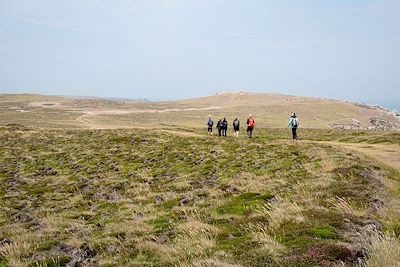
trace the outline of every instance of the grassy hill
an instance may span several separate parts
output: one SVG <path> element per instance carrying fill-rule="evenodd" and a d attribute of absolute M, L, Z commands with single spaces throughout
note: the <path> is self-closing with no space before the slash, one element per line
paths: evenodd
<path fill-rule="evenodd" d="M 400 130 L 400 121 L 386 111 L 379 109 L 342 101 L 302 97 L 298 97 L 274 94 L 236 93 L 224 93 L 212 96 L 188 100 L 165 102 L 137 102 L 102 100 L 101 99 L 54 97 L 35 95 L 0 95 L 0 125 L 19 124 L 44 128 L 127 128 L 148 127 L 152 128 L 195 127 L 204 127 L 206 121 L 209 116 L 216 120 L 225 116 L 230 122 L 237 116 L 243 123 L 247 118 L 248 114 L 253 114 L 257 123 L 257 127 L 266 128 L 286 128 L 288 118 L 292 112 L 296 112 L 300 118 L 301 126 L 307 128 L 331 128 L 338 125 L 360 126 L 364 128 L 370 127 L 380 123 Z"/>
<path fill-rule="evenodd" d="M 323 142 L 334 140 L 339 143 L 380 144 L 400 146 L 399 134 L 305 129 L 301 131 L 302 141 L 295 144 L 288 141 L 288 132 L 278 129 L 258 130 L 254 138 L 208 137 L 200 130 L 119 129 L 115 130 L 48 130 L 13 126 L 0 129 L 0 238 L 0 266 L 109 266 L 344 266 L 397 266 L 400 262 L 400 204 L 400 172 L 358 152 Z"/>
<path fill-rule="evenodd" d="M 59 97 L 34 95 L 0 95 L 0 266 L 261 266 L 327 266 L 388 267 L 400 265 L 400 135 L 397 131 L 355 131 L 332 129 L 336 124 L 369 126 L 378 121 L 397 127 L 398 119 L 381 109 L 339 101 L 269 94 L 226 93 L 208 97 L 170 102 L 116 101 L 100 99 Z M 207 136 L 204 129 L 207 118 L 238 117 L 243 123 L 250 112 L 254 115 L 256 122 L 254 138 L 248 140 L 242 132 L 240 138 L 234 138 L 230 130 L 228 137 Z M 300 116 L 299 141 L 292 144 L 286 124 L 289 114 L 294 111 Z"/>

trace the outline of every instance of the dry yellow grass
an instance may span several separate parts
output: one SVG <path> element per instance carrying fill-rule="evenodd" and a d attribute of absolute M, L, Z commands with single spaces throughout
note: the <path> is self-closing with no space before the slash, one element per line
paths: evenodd
<path fill-rule="evenodd" d="M 362 217 L 366 215 L 367 214 L 365 210 L 361 210 L 351 206 L 345 198 L 337 197 L 335 198 L 337 199 L 331 199 L 327 201 L 330 203 L 332 203 L 330 204 L 341 213 L 349 215 L 358 216 Z"/>
<path fill-rule="evenodd" d="M 400 267 L 400 239 L 393 234 L 387 233 L 374 232 L 369 239 L 366 248 L 368 252 L 368 257 L 366 262 L 360 265 L 360 267 Z"/>
<path fill-rule="evenodd" d="M 152 241 L 142 241 L 144 242 L 140 242 L 137 244 L 137 248 L 139 251 L 139 256 L 138 254 L 137 260 L 143 262 L 144 259 L 145 261 L 145 256 L 143 256 L 149 252 L 154 255 L 155 255 L 157 259 L 165 264 L 172 264 L 176 263 L 177 257 L 176 259 L 176 254 L 177 254 L 173 247 L 168 245 L 162 244 Z"/>
<path fill-rule="evenodd" d="M 217 258 L 210 258 L 212 259 L 196 260 L 194 261 L 191 266 L 198 267 L 241 267 L 241 265 L 233 264 L 220 260 Z"/>
<path fill-rule="evenodd" d="M 174 247 L 176 251 L 183 256 L 182 260 L 191 258 L 195 256 L 205 256 L 209 254 L 209 250 L 215 246 L 216 242 L 215 238 L 219 231 L 218 229 L 208 224 L 206 224 L 196 220 L 189 220 L 188 222 L 181 224 L 176 227 L 177 231 L 177 235 L 174 241 Z"/>
<path fill-rule="evenodd" d="M 9 231 L 9 236 L 13 238 L 13 242 L 0 246 L 0 256 L 6 259 L 10 267 L 15 267 L 26 266 L 29 262 L 25 260 L 29 254 L 35 246 L 37 242 L 40 237 L 36 236 L 32 233 L 24 229 L 20 228 L 21 229 L 13 229 Z"/>
<path fill-rule="evenodd" d="M 278 257 L 285 253 L 287 250 L 285 246 L 279 242 L 276 237 L 274 237 L 269 234 L 270 230 L 268 226 L 264 225 L 256 224 L 249 224 L 248 229 L 249 234 L 253 241 L 257 242 L 257 243 L 261 244 L 261 249 L 265 251 L 270 255 L 275 256 L 273 257 Z"/>
<path fill-rule="evenodd" d="M 302 213 L 304 209 L 304 207 L 294 202 L 287 201 L 287 200 L 277 196 L 276 201 L 277 202 L 272 205 L 267 206 L 263 208 L 258 208 L 256 212 L 267 215 L 269 218 L 269 227 L 275 229 L 286 222 L 293 222 L 300 223 L 305 221 L 305 218 Z"/>
<path fill-rule="evenodd" d="M 185 223 L 177 225 L 174 239 L 170 242 L 166 244 L 160 243 L 157 237 L 152 241 L 145 241 L 138 242 L 137 246 L 140 252 L 141 253 L 145 254 L 149 252 L 157 256 L 158 259 L 165 264 L 171 264 L 177 266 L 191 266 L 192 259 L 197 258 L 203 258 L 207 259 L 210 255 L 211 249 L 215 246 L 216 242 L 215 238 L 219 230 L 212 226 L 193 219 L 190 219 Z M 197 262 L 203 266 L 208 262 L 207 260 L 203 262 Z"/>
<path fill-rule="evenodd" d="M 233 179 L 230 180 L 229 183 L 232 186 L 236 188 L 241 192 L 250 192 L 261 193 L 266 190 L 265 189 L 267 185 L 267 184 L 271 182 L 271 178 L 266 176 L 258 176 L 252 173 L 250 173 L 242 172 Z"/>

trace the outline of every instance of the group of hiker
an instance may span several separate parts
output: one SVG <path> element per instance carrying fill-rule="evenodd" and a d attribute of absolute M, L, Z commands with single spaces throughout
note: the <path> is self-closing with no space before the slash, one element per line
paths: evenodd
<path fill-rule="evenodd" d="M 226 137 L 227 136 L 228 124 L 226 118 L 220 118 L 216 125 L 216 129 L 218 130 L 218 135 Z M 247 120 L 247 135 L 250 139 L 252 137 L 252 133 L 255 125 L 254 117 L 250 114 Z M 234 135 L 239 138 L 240 125 L 240 121 L 236 117 L 232 124 L 233 125 Z M 208 133 L 209 135 L 213 135 L 213 127 L 214 123 L 210 117 L 207 123 L 208 129 Z"/>
<path fill-rule="evenodd" d="M 289 119 L 288 127 L 291 129 L 292 133 L 292 140 L 295 141 L 297 140 L 297 129 L 299 125 L 299 122 L 297 117 L 295 113 L 292 113 L 291 117 Z M 216 129 L 218 130 L 218 135 L 226 137 L 227 136 L 228 124 L 226 118 L 220 118 L 216 125 Z M 253 117 L 251 113 L 248 118 L 246 123 L 247 127 L 247 135 L 250 139 L 252 136 L 253 130 L 255 126 L 255 122 Z M 234 136 L 239 137 L 240 123 L 240 121 L 236 117 L 232 123 L 234 132 Z M 208 129 L 208 133 L 209 135 L 213 135 L 213 129 L 214 123 L 211 118 L 209 118 L 207 123 Z"/>

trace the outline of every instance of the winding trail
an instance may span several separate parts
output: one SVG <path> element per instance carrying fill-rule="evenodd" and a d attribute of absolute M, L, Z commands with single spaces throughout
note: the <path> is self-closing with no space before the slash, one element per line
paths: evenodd
<path fill-rule="evenodd" d="M 375 159 L 378 161 L 396 169 L 400 171 L 400 145 L 394 144 L 379 144 L 357 143 L 348 143 L 325 141 L 313 142 L 316 143 L 320 143 L 332 145 L 359 152 Z"/>
<path fill-rule="evenodd" d="M 209 106 L 211 107 L 193 108 L 178 108 L 156 109 L 152 109 L 130 110 L 121 110 L 117 109 L 109 110 L 91 110 L 81 111 L 81 115 L 77 116 L 75 119 L 79 124 L 87 128 L 92 129 L 109 129 L 126 128 L 136 128 L 138 127 L 130 126 L 119 125 L 109 124 L 101 124 L 92 122 L 88 119 L 98 117 L 104 115 L 115 115 L 138 114 L 143 114 L 148 113 L 152 114 L 157 113 L 183 112 L 194 111 L 200 111 L 215 110 L 220 109 L 223 107 L 215 106 Z"/>
<path fill-rule="evenodd" d="M 300 142 L 313 143 L 317 143 L 331 145 L 359 152 L 375 159 L 378 161 L 396 169 L 400 171 L 400 145 L 396 144 L 379 144 L 357 143 L 348 143 L 329 141 L 315 141 L 305 140 Z M 171 112 L 200 110 L 217 109 L 221 107 L 208 107 L 210 108 L 188 109 L 176 109 L 154 110 L 144 110 L 126 111 L 118 110 L 96 111 L 88 111 L 80 115 L 75 119 L 79 124 L 91 129 L 102 129 L 133 128 L 139 128 L 137 127 L 107 124 L 99 124 L 91 122 L 90 119 L 97 116 L 115 114 L 144 113 Z M 204 137 L 196 133 L 188 132 L 169 129 L 160 131 L 185 137 Z"/>
<path fill-rule="evenodd" d="M 162 132 L 179 136 L 184 137 L 195 137 L 206 138 L 207 136 L 208 135 L 203 135 L 191 132 L 188 132 L 176 130 L 160 130 L 158 131 Z"/>
<path fill-rule="evenodd" d="M 105 129 L 102 127 L 103 125 L 95 124 L 85 119 L 93 115 L 85 114 L 79 116 L 75 119 L 75 120 L 81 124 L 82 124 L 86 127 L 90 129 Z"/>

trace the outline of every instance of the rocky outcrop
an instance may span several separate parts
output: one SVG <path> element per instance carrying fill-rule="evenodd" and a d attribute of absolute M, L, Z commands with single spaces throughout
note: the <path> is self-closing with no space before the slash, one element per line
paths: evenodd
<path fill-rule="evenodd" d="M 375 131 L 373 130 L 388 131 L 400 131 L 400 113 L 396 110 L 391 111 L 385 108 L 378 105 L 372 105 L 360 103 L 352 103 L 353 105 L 367 109 L 379 111 L 380 113 L 386 115 L 383 117 L 394 117 L 395 119 L 394 121 L 376 117 L 369 118 L 369 125 L 364 125 L 358 120 L 353 118 L 351 123 L 345 124 L 336 124 L 332 127 L 336 129 L 355 130 L 368 130 Z"/>
<path fill-rule="evenodd" d="M 356 125 L 348 124 L 336 124 L 332 127 L 335 129 L 352 130 L 364 130 L 363 128 Z"/>
<path fill-rule="evenodd" d="M 399 122 L 400 120 L 400 112 L 396 110 L 394 110 L 390 112 L 391 115 L 395 117 Z"/>
<path fill-rule="evenodd" d="M 355 119 L 352 119 L 352 123 L 348 124 L 336 124 L 332 127 L 335 129 L 356 130 L 370 130 L 375 131 L 373 130 L 390 131 L 400 131 L 400 125 L 380 118 L 371 118 L 369 119 L 370 125 L 366 126 L 363 126 L 362 123 Z"/>

